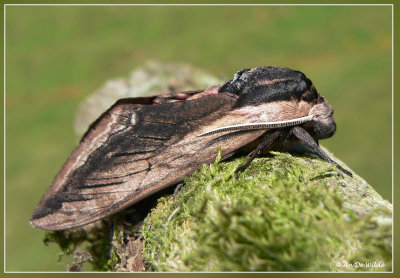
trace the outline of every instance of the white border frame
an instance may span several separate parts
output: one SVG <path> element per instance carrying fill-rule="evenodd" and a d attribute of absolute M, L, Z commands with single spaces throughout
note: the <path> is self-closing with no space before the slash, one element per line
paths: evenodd
<path fill-rule="evenodd" d="M 109 273 L 107 272 L 96 271 L 90 272 L 83 272 L 51 271 L 47 272 L 43 271 L 7 271 L 6 268 L 6 135 L 5 137 L 6 131 L 6 8 L 9 6 L 391 6 L 392 10 L 392 139 L 392 199 L 391 201 L 393 205 L 394 195 L 394 114 L 394 4 L 3 4 L 4 10 L 4 81 L 4 124 L 4 173 L 4 212 L 3 216 L 4 234 L 4 248 L 3 252 L 4 258 L 4 266 L 3 273 L 19 273 L 23 274 L 32 273 L 52 273 L 56 274 L 73 273 L 88 273 L 86 274 Z M 375 274 L 382 273 L 394 273 L 394 249 L 393 245 L 394 219 L 392 212 L 392 272 L 344 272 L 347 273 L 352 273 L 356 274 L 361 273 Z M 284 273 L 288 274 L 297 273 L 302 273 L 306 274 L 311 273 L 340 273 L 338 272 L 327 272 L 254 272 L 255 274 L 266 273 Z M 251 273 L 249 272 L 185 272 L 188 273 L 213 273 L 227 274 L 234 273 Z M 157 273 L 182 273 L 180 272 L 154 272 Z M 153 272 L 143 272 L 146 273 L 155 273 Z M 114 272 L 109 272 L 115 274 L 119 274 Z"/>

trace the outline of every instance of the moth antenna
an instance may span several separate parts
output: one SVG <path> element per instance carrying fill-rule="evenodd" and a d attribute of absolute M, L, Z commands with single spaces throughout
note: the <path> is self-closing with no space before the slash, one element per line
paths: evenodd
<path fill-rule="evenodd" d="M 313 116 L 310 115 L 302 117 L 283 121 L 269 122 L 253 123 L 236 125 L 228 126 L 223 127 L 207 131 L 197 135 L 195 136 L 202 136 L 214 134 L 222 132 L 231 131 L 249 130 L 270 129 L 286 127 L 298 125 L 306 122 L 312 120 Z"/>

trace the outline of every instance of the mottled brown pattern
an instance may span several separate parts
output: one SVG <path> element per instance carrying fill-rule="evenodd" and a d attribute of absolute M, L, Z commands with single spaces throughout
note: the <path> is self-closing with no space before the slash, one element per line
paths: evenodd
<path fill-rule="evenodd" d="M 50 230 L 58 230 L 81 226 L 117 212 L 164 188 L 177 183 L 204 164 L 212 163 L 216 157 L 218 148 L 222 151 L 223 158 L 229 157 L 245 146 L 253 146 L 252 141 L 268 146 L 275 140 L 265 137 L 270 135 L 266 129 L 235 132 L 225 132 L 199 137 L 199 133 L 226 126 L 264 122 L 285 121 L 309 115 L 313 115 L 313 120 L 302 125 L 304 129 L 317 139 L 331 136 L 336 128 L 332 116 L 333 110 L 325 100 L 317 94 L 310 81 L 298 72 L 292 71 L 296 79 L 303 78 L 293 91 L 287 91 L 289 86 L 279 86 L 278 82 L 286 82 L 292 73 L 287 69 L 263 67 L 250 70 L 252 83 L 255 79 L 262 85 L 275 84 L 272 94 L 266 87 L 265 91 L 255 90 L 253 99 L 248 86 L 242 84 L 246 79 L 233 81 L 238 82 L 246 88 L 246 92 L 221 92 L 220 88 L 230 88 L 231 80 L 222 86 L 214 86 L 207 89 L 155 97 L 123 99 L 119 101 L 94 122 L 77 147 L 65 163 L 52 184 L 35 209 L 31 222 L 34 227 Z M 281 128 L 282 132 L 275 132 L 276 139 L 284 141 L 286 145 L 294 142 L 290 128 Z M 249 73 L 243 73 L 245 78 Z"/>

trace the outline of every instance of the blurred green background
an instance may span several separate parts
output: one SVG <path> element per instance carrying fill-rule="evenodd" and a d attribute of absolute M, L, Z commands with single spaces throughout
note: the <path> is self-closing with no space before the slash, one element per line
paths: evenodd
<path fill-rule="evenodd" d="M 230 79 L 237 70 L 263 65 L 284 66 L 303 71 L 335 109 L 335 118 L 338 128 L 335 136 L 321 143 L 362 176 L 386 198 L 391 200 L 391 46 L 391 6 L 310 6 L 204 7 L 167 7 L 109 6 L 105 7 L 69 6 L 8 6 L 6 10 L 6 249 L 6 271 L 65 271 L 65 266 L 57 263 L 58 248 L 52 244 L 46 248 L 42 242 L 44 232 L 30 227 L 28 223 L 33 209 L 70 153 L 78 142 L 72 130 L 78 104 L 108 79 L 127 75 L 136 67 L 151 59 L 167 62 L 182 62 L 194 65 L 220 77 Z"/>

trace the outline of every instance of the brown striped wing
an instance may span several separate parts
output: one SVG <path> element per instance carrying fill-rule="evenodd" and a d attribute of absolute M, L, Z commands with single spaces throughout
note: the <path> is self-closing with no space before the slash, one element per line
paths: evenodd
<path fill-rule="evenodd" d="M 82 226 L 114 213 L 164 188 L 180 181 L 182 177 L 198 169 L 202 164 L 213 162 L 217 153 L 217 148 L 221 148 L 224 156 L 259 137 L 263 131 L 240 132 L 222 137 L 218 135 L 198 137 L 199 130 L 206 130 L 211 128 L 231 110 L 238 97 L 231 94 L 206 95 L 197 99 L 152 105 L 139 105 L 135 99 L 127 99 L 119 101 L 100 117 L 70 156 L 37 206 L 32 217 L 31 224 L 36 227 L 49 230 L 58 230 Z"/>

